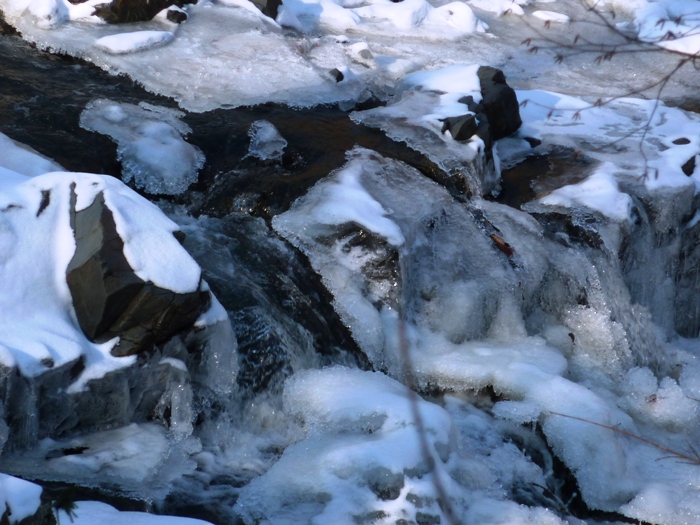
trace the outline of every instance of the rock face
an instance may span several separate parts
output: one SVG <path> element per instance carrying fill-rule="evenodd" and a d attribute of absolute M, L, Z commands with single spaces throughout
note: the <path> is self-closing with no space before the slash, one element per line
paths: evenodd
<path fill-rule="evenodd" d="M 76 241 L 76 251 L 67 269 L 67 281 L 70 289 L 77 318 L 83 331 L 89 339 L 95 342 L 105 342 L 115 337 L 120 337 L 120 343 L 111 351 L 114 356 L 133 355 L 149 349 L 154 344 L 163 342 L 185 328 L 190 326 L 209 305 L 209 293 L 202 291 L 180 294 L 160 288 L 139 278 L 130 267 L 123 253 L 124 244 L 117 232 L 112 214 L 105 204 L 103 195 L 99 193 L 92 205 L 81 211 L 72 213 L 71 221 Z"/>

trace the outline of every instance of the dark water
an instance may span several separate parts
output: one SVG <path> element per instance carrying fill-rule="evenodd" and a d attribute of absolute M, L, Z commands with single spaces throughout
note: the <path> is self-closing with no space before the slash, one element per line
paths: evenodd
<path fill-rule="evenodd" d="M 187 140 L 201 148 L 207 159 L 198 182 L 184 199 L 192 204 L 192 212 L 221 216 L 231 211 L 244 211 L 268 218 L 284 210 L 316 181 L 344 163 L 345 152 L 357 145 L 373 149 L 385 155 L 403 160 L 434 178 L 440 170 L 419 153 L 386 137 L 382 132 L 352 123 L 347 113 L 333 106 L 296 110 L 280 105 L 270 104 L 229 110 L 217 110 L 201 114 L 187 113 L 183 120 L 193 129 Z M 79 128 L 79 117 L 86 105 L 95 98 L 106 98 L 122 103 L 137 104 L 141 101 L 176 109 L 176 101 L 150 93 L 126 77 L 110 75 L 91 64 L 66 56 L 59 56 L 39 51 L 15 35 L 3 34 L 0 30 L 0 132 L 39 151 L 70 170 L 107 174 L 120 177 L 121 167 L 116 157 L 116 145 L 107 137 Z M 265 118 L 274 124 L 289 143 L 281 165 L 258 162 L 245 156 L 249 145 L 248 130 L 252 122 Z"/>

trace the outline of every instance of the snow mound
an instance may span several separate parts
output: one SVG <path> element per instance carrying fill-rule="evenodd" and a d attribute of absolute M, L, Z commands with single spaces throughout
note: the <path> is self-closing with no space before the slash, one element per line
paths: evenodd
<path fill-rule="evenodd" d="M 122 54 L 132 53 L 164 45 L 171 41 L 174 37 L 173 32 L 163 31 L 137 31 L 139 32 L 121 33 L 100 38 L 95 41 L 95 46 L 108 53 L 117 55 Z"/>
<path fill-rule="evenodd" d="M 172 234 L 179 227 L 161 213 L 158 208 L 114 178 L 98 175 L 63 172 L 36 174 L 46 168 L 56 165 L 20 146 L 0 134 L 0 280 L 5 291 L 0 297 L 0 307 L 5 312 L 0 320 L 0 360 L 7 366 L 18 366 L 23 375 L 30 377 L 86 356 L 86 377 L 97 378 L 112 370 L 131 365 L 136 357 L 114 358 L 109 353 L 116 340 L 100 345 L 92 343 L 86 338 L 73 318 L 71 297 L 66 280 L 66 270 L 75 250 L 75 242 L 70 222 L 71 199 L 75 198 L 75 209 L 79 211 L 89 206 L 98 193 L 102 192 L 124 243 L 124 255 L 138 276 L 163 288 L 182 293 L 197 291 L 200 285 L 201 270 Z M 18 166 L 18 161 L 22 162 L 22 171 L 33 176 L 23 175 L 5 166 Z"/>
<path fill-rule="evenodd" d="M 33 515 L 38 511 L 41 504 L 41 495 L 43 490 L 40 486 L 22 479 L 0 473 L 0 500 L 5 504 L 5 512 L 9 513 L 9 523 L 17 523 Z"/>
<path fill-rule="evenodd" d="M 130 525 L 210 525 L 210 523 L 197 519 L 172 516 L 153 515 L 141 512 L 125 511 L 120 511 L 105 503 L 93 501 L 81 501 L 76 503 L 70 516 L 64 511 L 59 511 L 59 518 L 62 523 L 70 522 L 75 525 L 92 525 L 96 524 L 107 525 L 119 525 L 128 523 Z"/>
<path fill-rule="evenodd" d="M 83 128 L 107 135 L 118 144 L 118 157 L 123 166 L 123 178 L 126 183 L 133 180 L 137 187 L 155 195 L 160 194 L 175 195 L 184 192 L 197 178 L 197 173 L 204 163 L 204 156 L 200 150 L 184 141 L 183 136 L 192 131 L 178 119 L 185 115 L 180 112 L 144 103 L 137 105 L 116 103 L 105 99 L 98 99 L 91 102 L 81 114 L 80 123 Z"/>

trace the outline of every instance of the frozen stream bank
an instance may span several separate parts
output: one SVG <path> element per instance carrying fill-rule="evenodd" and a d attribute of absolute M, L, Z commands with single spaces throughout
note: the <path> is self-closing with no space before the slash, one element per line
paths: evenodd
<path fill-rule="evenodd" d="M 16 518 L 40 509 L 36 519 L 49 523 L 53 503 L 76 498 L 78 523 L 189 523 L 187 517 L 218 523 L 536 524 L 547 525 L 613 523 L 694 524 L 700 520 L 700 490 L 693 449 L 699 441 L 698 404 L 700 397 L 698 273 L 700 117 L 663 104 L 626 97 L 599 108 L 515 74 L 517 101 L 503 104 L 512 120 L 499 129 L 485 85 L 504 91 L 500 75 L 474 61 L 400 65 L 389 93 L 299 111 L 273 104 L 190 113 L 175 103 L 73 59 L 42 54 L 13 37 L 0 37 L 0 274 L 4 315 L 0 321 L 3 413 L 1 471 L 43 485 L 43 504 L 35 487 L 17 500 L 17 479 L 3 477 L 6 505 Z M 388 65 L 357 46 L 348 77 L 362 60 Z M 181 518 L 121 513 L 101 503 L 99 499 L 124 511 L 147 511 Z M 342 8 L 370 19 L 368 5 Z M 515 22 L 484 12 L 481 17 L 506 26 Z M 157 169 L 175 158 L 183 171 Z M 274 39 L 291 37 L 288 29 L 271 29 Z M 110 300 L 92 302 L 95 286 Z M 405 385 L 412 383 L 421 396 L 413 399 Z"/>

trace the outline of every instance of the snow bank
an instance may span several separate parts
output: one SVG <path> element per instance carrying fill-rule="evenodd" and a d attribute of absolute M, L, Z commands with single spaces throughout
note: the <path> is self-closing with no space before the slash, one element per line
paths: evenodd
<path fill-rule="evenodd" d="M 178 119 L 185 115 L 180 112 L 144 103 L 138 105 L 120 104 L 104 99 L 98 99 L 91 102 L 81 114 L 80 125 L 86 129 L 107 135 L 118 144 L 117 155 L 123 166 L 123 180 L 128 183 L 133 179 L 136 186 L 151 194 L 162 194 L 173 195 L 182 193 L 197 180 L 197 173 L 204 163 L 204 156 L 198 148 L 187 143 L 182 137 L 192 131 Z"/>
<path fill-rule="evenodd" d="M 539 199 L 540 204 L 569 207 L 582 206 L 598 211 L 603 215 L 615 221 L 625 221 L 631 219 L 632 200 L 630 196 L 621 192 L 614 176 L 616 166 L 610 163 L 605 163 L 584 181 L 578 184 L 565 186 Z"/>
<path fill-rule="evenodd" d="M 179 227 L 163 215 L 158 208 L 113 178 L 99 175 L 62 172 L 37 174 L 47 168 L 57 167 L 49 160 L 18 146 L 2 134 L 0 141 L 0 282 L 4 283 L 0 306 L 4 313 L 0 321 L 0 360 L 7 366 L 18 366 L 24 376 L 35 376 L 50 368 L 60 366 L 85 356 L 87 365 L 83 380 L 97 378 L 112 370 L 133 364 L 135 357 L 115 358 L 109 352 L 116 340 L 100 345 L 88 341 L 73 318 L 70 293 L 66 281 L 66 269 L 76 248 L 70 221 L 71 194 L 75 195 L 77 211 L 87 208 L 98 193 L 103 192 L 107 205 L 113 213 L 117 229 L 125 244 L 124 255 L 139 277 L 158 286 L 181 293 L 191 292 L 199 289 L 201 270 L 172 235 Z M 8 166 L 21 169 L 24 174 L 11 170 Z"/>
<path fill-rule="evenodd" d="M 700 170 L 693 170 L 688 173 L 684 171 L 686 163 L 700 153 L 700 144 L 696 139 L 700 131 L 700 118 L 696 114 L 669 107 L 660 101 L 625 98 L 606 101 L 601 99 L 602 106 L 575 97 L 544 91 L 517 91 L 521 107 L 520 111 L 523 124 L 517 136 L 536 138 L 544 141 L 544 148 L 553 145 L 568 147 L 605 164 L 600 169 L 609 174 L 614 171 L 616 178 L 643 182 L 650 190 L 668 188 L 689 188 L 700 189 Z M 505 163 L 509 159 L 502 156 Z"/>
<path fill-rule="evenodd" d="M 105 503 L 93 501 L 81 501 L 76 503 L 70 516 L 64 511 L 59 511 L 59 520 L 64 523 L 70 522 L 75 525 L 121 525 L 127 524 L 132 525 L 210 525 L 210 523 L 197 519 L 169 516 L 154 515 L 141 512 L 120 511 Z"/>
<path fill-rule="evenodd" d="M 117 55 L 131 53 L 145 50 L 166 44 L 174 38 L 174 33 L 166 31 L 137 31 L 139 32 L 121 33 L 103 37 L 96 40 L 94 45 L 98 48 L 108 53 Z"/>
<path fill-rule="evenodd" d="M 38 511 L 41 504 L 41 495 L 43 490 L 40 486 L 22 479 L 0 473 L 0 499 L 4 504 L 5 507 L 4 512 L 8 513 L 10 523 L 17 523 L 33 515 Z"/>

